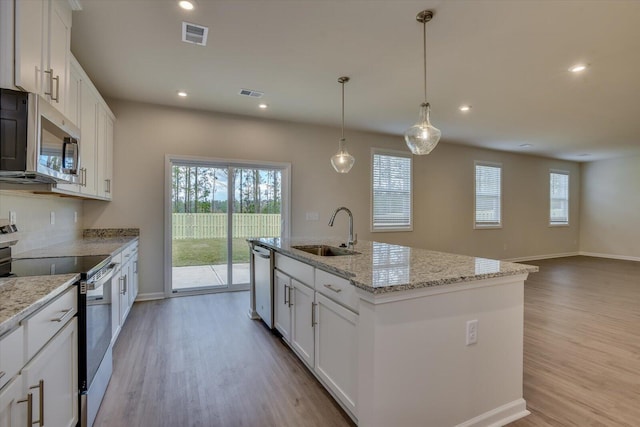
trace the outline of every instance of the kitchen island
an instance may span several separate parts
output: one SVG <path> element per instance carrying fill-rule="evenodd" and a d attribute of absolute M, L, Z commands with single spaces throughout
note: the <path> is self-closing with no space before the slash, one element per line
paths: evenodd
<path fill-rule="evenodd" d="M 360 242 L 353 248 L 355 253 L 339 256 L 320 256 L 295 248 L 319 243 L 336 248 L 339 242 L 311 240 L 251 239 L 250 244 L 261 246 L 274 252 L 274 322 L 284 339 L 346 411 L 361 426 L 478 426 L 503 425 L 527 415 L 526 403 L 522 396 L 524 279 L 538 267 L 494 260 L 450 254 L 377 242 Z"/>

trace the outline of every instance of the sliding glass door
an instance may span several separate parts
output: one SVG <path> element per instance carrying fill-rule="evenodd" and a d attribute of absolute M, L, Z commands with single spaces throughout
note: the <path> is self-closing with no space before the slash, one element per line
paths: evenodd
<path fill-rule="evenodd" d="M 170 162 L 171 176 L 171 289 L 172 294 L 249 289 L 249 249 L 246 239 L 250 237 L 281 237 L 285 229 L 283 210 L 287 204 L 283 200 L 283 192 L 286 193 L 288 174 L 287 168 L 270 165 L 253 165 L 175 159 Z"/>

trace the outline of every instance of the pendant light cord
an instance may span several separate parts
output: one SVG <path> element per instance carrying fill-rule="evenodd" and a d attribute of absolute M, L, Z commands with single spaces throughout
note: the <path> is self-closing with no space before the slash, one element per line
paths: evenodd
<path fill-rule="evenodd" d="M 342 88 L 342 123 L 341 138 L 344 139 L 344 109 L 345 111 L 344 104 L 344 81 L 341 82 Z"/>
<path fill-rule="evenodd" d="M 424 70 L 424 102 L 427 103 L 427 69 L 426 48 L 426 22 L 427 21 L 423 22 L 423 48 Z"/>

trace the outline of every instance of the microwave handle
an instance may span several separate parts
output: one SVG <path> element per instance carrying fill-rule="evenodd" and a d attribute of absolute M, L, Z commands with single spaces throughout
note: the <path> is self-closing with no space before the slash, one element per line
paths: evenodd
<path fill-rule="evenodd" d="M 75 168 L 70 169 L 68 173 L 77 174 L 79 163 L 80 156 L 79 155 L 79 146 L 78 141 L 74 138 L 69 137 L 65 137 L 63 145 L 63 155 L 62 164 L 65 165 L 68 154 L 67 155 L 68 148 L 71 144 L 75 145 L 74 150 L 71 152 L 75 153 L 75 158 L 73 163 Z"/>

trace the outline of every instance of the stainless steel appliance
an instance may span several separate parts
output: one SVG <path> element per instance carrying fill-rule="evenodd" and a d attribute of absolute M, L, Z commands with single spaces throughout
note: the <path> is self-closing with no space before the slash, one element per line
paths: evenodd
<path fill-rule="evenodd" d="M 112 264 L 110 255 L 37 258 L 11 258 L 9 247 L 0 248 L 0 277 L 20 277 L 75 273 L 80 273 L 81 280 L 77 283 L 78 289 L 78 365 L 80 426 L 91 426 L 101 402 L 112 372 L 111 337 L 111 278 L 118 265 Z"/>
<path fill-rule="evenodd" d="M 38 183 L 54 183 L 58 182 L 75 183 L 80 182 L 79 148 L 80 130 L 43 98 L 35 94 L 7 89 L 0 89 L 0 180 L 23 184 Z"/>
<path fill-rule="evenodd" d="M 274 324 L 273 295 L 273 280 L 272 276 L 273 266 L 273 260 L 272 251 L 260 246 L 254 245 L 251 250 L 252 256 L 252 265 L 253 271 L 251 276 L 253 280 L 253 287 L 255 295 L 255 310 L 269 328 L 273 328 Z"/>

